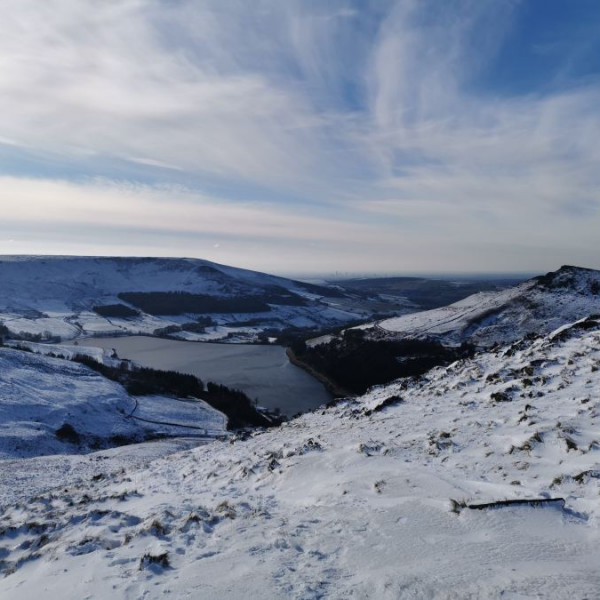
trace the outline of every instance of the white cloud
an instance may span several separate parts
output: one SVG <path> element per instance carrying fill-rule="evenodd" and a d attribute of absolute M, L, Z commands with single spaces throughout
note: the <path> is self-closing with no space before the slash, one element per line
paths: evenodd
<path fill-rule="evenodd" d="M 317 120 L 302 94 L 295 93 L 260 69 L 260 64 L 245 68 L 239 55 L 245 52 L 244 37 L 233 39 L 245 20 L 241 13 L 231 19 L 206 3 L 183 2 L 171 5 L 146 1 L 85 2 L 70 0 L 7 0 L 0 23 L 0 126 L 2 136 L 32 147 L 71 157 L 82 153 L 129 159 L 227 178 L 282 184 L 319 172 L 327 172 L 318 133 L 314 132 Z"/>
<path fill-rule="evenodd" d="M 167 253 L 190 254 L 186 246 L 177 247 L 176 235 L 215 237 L 193 249 L 194 254 L 218 252 L 232 263 L 282 270 L 306 260 L 327 269 L 352 268 L 380 270 L 553 268 L 555 262 L 578 262 L 600 267 L 594 254 L 599 232 L 600 86 L 594 80 L 567 90 L 515 96 L 479 89 L 474 83 L 490 62 L 512 26 L 518 3 L 468 0 L 443 4 L 412 0 L 384 3 L 219 0 L 163 2 L 151 0 L 5 0 L 0 25 L 0 143 L 11 149 L 25 148 L 68 169 L 80 156 L 110 165 L 114 160 L 168 171 L 169 181 L 208 181 L 221 197 L 185 187 L 146 186 L 95 180 L 82 185 L 59 178 L 2 177 L 0 183 L 3 228 L 35 226 L 50 232 L 57 227 L 131 228 L 130 252 L 144 248 L 151 231 Z M 85 245 L 73 235 L 73 248 L 102 248 L 99 236 Z M 240 197 L 260 197 L 260 190 L 267 191 L 271 202 L 242 202 Z"/>
<path fill-rule="evenodd" d="M 106 180 L 96 180 L 85 183 L 76 183 L 60 180 L 28 179 L 0 176 L 0 203 L 2 207 L 3 224 L 54 226 L 70 225 L 81 230 L 91 226 L 125 228 L 169 234 L 225 235 L 258 239 L 270 239 L 279 244 L 288 241 L 326 240 L 336 242 L 356 238 L 366 241 L 377 239 L 378 232 L 375 228 L 334 218 L 318 218 L 267 203 L 221 202 L 180 186 L 160 187 L 128 184 Z"/>
<path fill-rule="evenodd" d="M 484 211 L 463 210 L 445 202 L 414 201 L 404 204 L 401 211 L 394 201 L 367 202 L 363 209 L 352 209 L 343 220 L 337 214 L 321 215 L 300 214 L 299 210 L 265 203 L 221 202 L 182 187 L 150 187 L 103 180 L 78 183 L 65 181 L 0 177 L 0 204 L 3 208 L 0 237 L 16 239 L 14 243 L 0 242 L 0 253 L 102 254 L 194 256 L 260 270 L 280 272 L 366 271 L 385 272 L 488 270 L 492 271 L 549 269 L 566 262 L 596 266 L 597 220 L 586 218 L 577 223 L 578 236 L 571 238 L 563 233 L 572 223 L 559 214 L 549 216 L 540 228 L 524 222 L 511 222 L 511 214 L 489 215 Z M 562 235 L 564 239 L 559 246 L 556 242 Z"/>

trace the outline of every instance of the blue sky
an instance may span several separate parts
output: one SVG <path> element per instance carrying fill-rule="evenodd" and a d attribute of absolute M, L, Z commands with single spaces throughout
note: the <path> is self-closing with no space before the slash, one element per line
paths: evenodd
<path fill-rule="evenodd" d="M 193 256 L 275 273 L 370 272 L 374 273 L 547 271 L 566 263 L 600 268 L 600 3 L 595 0 L 133 0 L 5 0 L 0 31 L 0 253 L 24 253 Z"/>

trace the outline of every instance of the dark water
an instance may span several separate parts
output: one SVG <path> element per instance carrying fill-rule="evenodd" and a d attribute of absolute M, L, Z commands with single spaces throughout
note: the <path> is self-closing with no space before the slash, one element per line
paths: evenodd
<path fill-rule="evenodd" d="M 79 344 L 116 350 L 120 358 L 130 359 L 143 366 L 159 369 L 172 370 L 195 375 L 206 382 L 211 381 L 244 391 L 251 399 L 258 399 L 259 405 L 273 409 L 278 407 L 283 414 L 291 415 L 315 408 L 329 401 L 331 397 L 320 382 L 299 368 L 290 363 L 282 346 L 262 345 L 221 344 L 167 340 L 143 336 L 95 338 L 83 340 Z"/>

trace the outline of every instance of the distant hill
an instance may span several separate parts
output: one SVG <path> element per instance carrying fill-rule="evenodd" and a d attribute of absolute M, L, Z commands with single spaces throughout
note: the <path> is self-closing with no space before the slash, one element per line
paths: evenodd
<path fill-rule="evenodd" d="M 275 305 L 279 299 L 300 301 L 307 298 L 339 296 L 339 290 L 332 288 L 310 284 L 252 271 L 220 265 L 199 259 L 169 258 L 34 256 L 0 257 L 0 307 L 4 309 L 16 308 L 44 311 L 52 307 L 69 311 L 88 310 L 100 303 L 118 302 L 118 294 L 130 292 L 184 292 L 223 298 L 256 297 L 268 300 L 272 297 Z"/>
<path fill-rule="evenodd" d="M 451 304 L 466 297 L 481 291 L 498 291 L 518 284 L 526 278 L 517 276 L 497 278 L 474 278 L 458 277 L 454 279 L 448 279 L 417 277 L 394 277 L 360 278 L 332 281 L 336 285 L 343 289 L 347 292 L 361 294 L 368 298 L 376 297 L 385 298 L 390 296 L 403 298 L 418 310 L 427 310 Z"/>
<path fill-rule="evenodd" d="M 196 259 L 174 258 L 132 258 L 37 256 L 0 257 L 0 320 L 11 334 L 34 339 L 71 339 L 84 335 L 131 333 L 153 334 L 158 331 L 177 334 L 183 339 L 219 339 L 231 334 L 250 340 L 262 332 L 290 327 L 330 327 L 357 320 L 364 312 L 337 307 L 335 303 L 347 295 L 338 288 L 307 283 Z"/>

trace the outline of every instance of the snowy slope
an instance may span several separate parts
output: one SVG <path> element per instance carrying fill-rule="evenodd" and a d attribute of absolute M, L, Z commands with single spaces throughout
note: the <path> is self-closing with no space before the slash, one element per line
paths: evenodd
<path fill-rule="evenodd" d="M 600 271 L 571 267 L 563 267 L 557 271 L 525 282 L 515 287 L 497 292 L 485 292 L 479 293 L 446 307 L 403 316 L 382 321 L 376 327 L 380 333 L 411 337 L 434 336 L 452 343 L 470 341 L 478 345 L 489 345 L 508 342 L 528 333 L 547 333 L 564 324 L 594 313 L 600 313 Z"/>
<path fill-rule="evenodd" d="M 2 256 L 0 260 L 0 320 L 13 334 L 40 335 L 46 339 L 58 336 L 63 339 L 72 339 L 83 335 L 152 334 L 155 330 L 194 319 L 189 316 L 171 317 L 158 317 L 145 314 L 131 318 L 105 318 L 93 313 L 93 307 L 124 303 L 117 294 L 129 292 L 183 292 L 230 298 L 266 297 L 273 292 L 295 294 L 306 301 L 307 306 L 272 305 L 270 311 L 263 313 L 212 315 L 219 326 L 251 319 L 258 319 L 259 330 L 269 327 L 280 328 L 286 326 L 314 327 L 344 323 L 356 318 L 357 314 L 328 305 L 328 294 L 336 291 L 266 274 L 220 265 L 199 259 L 32 256 Z M 203 335 L 187 334 L 187 339 L 204 339 Z M 246 339 L 256 335 L 256 331 L 246 332 Z"/>
<path fill-rule="evenodd" d="M 518 342 L 429 373 L 418 381 L 403 380 L 374 390 L 363 397 L 300 417 L 278 429 L 228 443 L 216 443 L 157 460 L 148 466 L 63 487 L 4 509 L 0 542 L 0 566 L 7 576 L 0 580 L 0 595 L 4 600 L 34 597 L 43 589 L 45 598 L 473 598 L 545 598 L 570 599 L 597 598 L 600 587 L 600 470 L 600 325 L 589 319 L 537 339 Z M 503 499 L 561 498 L 547 505 L 521 505 L 481 510 L 464 506 Z"/>
<path fill-rule="evenodd" d="M 159 458 L 212 441 L 209 437 L 205 440 L 189 437 L 169 437 L 90 452 L 85 454 L 62 454 L 39 456 L 27 458 L 8 458 L 0 459 L 0 507 L 26 500 L 55 488 L 59 483 L 64 486 L 98 477 L 102 473 L 122 472 L 124 468 L 135 468 L 142 467 Z"/>
<path fill-rule="evenodd" d="M 253 293 L 272 285 L 301 291 L 300 284 L 287 279 L 221 265 L 198 259 L 49 256 L 2 256 L 0 260 L 0 306 L 7 308 L 16 305 L 19 310 L 25 307 L 51 312 L 78 309 L 89 309 L 102 300 L 115 301 L 118 293 L 129 291 L 186 291 L 192 293 L 227 295 L 237 295 Z"/>
<path fill-rule="evenodd" d="M 225 428 L 224 416 L 201 401 L 191 402 L 156 396 L 130 397 L 122 386 L 108 380 L 85 366 L 64 360 L 46 357 L 7 348 L 0 348 L 0 459 L 15 457 L 28 457 L 52 454 L 74 454 L 117 444 L 121 440 L 138 441 L 159 435 L 219 435 Z M 80 441 L 58 438 L 55 432 L 66 423 L 73 426 L 80 437 Z"/>

